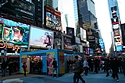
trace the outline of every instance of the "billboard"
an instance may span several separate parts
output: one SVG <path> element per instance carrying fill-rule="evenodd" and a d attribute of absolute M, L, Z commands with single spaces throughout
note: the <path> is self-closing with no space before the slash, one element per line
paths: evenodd
<path fill-rule="evenodd" d="M 64 36 L 64 49 L 71 50 L 72 50 L 72 38 L 71 38 Z"/>
<path fill-rule="evenodd" d="M 34 19 L 34 17 L 35 13 L 34 15 L 35 11 L 35 5 L 34 4 L 29 2 L 25 0 L 1 0 L 0 3 L 0 14 L 4 15 L 8 15 L 6 14 L 14 16 L 18 18 L 22 18 L 26 19 L 30 20 L 28 19 L 32 20 Z"/>
<path fill-rule="evenodd" d="M 120 36 L 116 36 L 115 38 L 114 36 L 115 45 L 117 46 L 122 45 L 121 37 Z"/>
<path fill-rule="evenodd" d="M 1 25 L 0 23 L 1 27 L 0 26 L 1 31 L 0 34 L 1 38 L 0 39 L 4 40 L 2 41 L 7 41 L 7 42 L 12 44 L 21 46 L 22 47 L 28 47 L 29 37 L 30 26 L 19 22 L 17 22 L 3 18 L 0 18 L 0 21 Z"/>
<path fill-rule="evenodd" d="M 86 41 L 86 30 L 85 30 L 82 28 L 80 28 L 80 36 L 82 41 Z"/>
<path fill-rule="evenodd" d="M 67 35 L 74 36 L 74 28 L 68 27 L 66 27 L 66 29 Z"/>
<path fill-rule="evenodd" d="M 61 13 L 57 11 L 50 7 L 46 6 L 45 7 L 45 23 L 44 21 L 46 28 L 47 28 L 58 31 L 62 31 L 61 17 Z"/>
<path fill-rule="evenodd" d="M 32 48 L 42 48 L 49 49 L 53 49 L 53 43 L 54 35 L 53 37 L 54 33 L 51 31 L 47 30 L 39 28 L 40 27 L 31 26 L 30 37 L 29 46 Z"/>
<path fill-rule="evenodd" d="M 120 32 L 119 28 L 117 29 L 113 29 L 114 36 L 120 36 Z"/>
<path fill-rule="evenodd" d="M 119 28 L 119 24 L 114 24 L 116 25 L 112 25 L 113 29 L 118 29 Z"/>

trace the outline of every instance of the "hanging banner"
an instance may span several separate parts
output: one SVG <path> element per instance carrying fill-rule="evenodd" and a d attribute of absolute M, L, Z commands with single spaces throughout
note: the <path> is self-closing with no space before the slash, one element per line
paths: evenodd
<path fill-rule="evenodd" d="M 47 68 L 48 72 L 47 70 L 49 76 L 50 75 L 53 73 L 53 71 L 52 73 L 53 69 L 53 64 L 52 66 L 53 62 L 54 54 L 56 53 L 52 52 L 48 52 L 46 53 L 47 59 Z"/>
<path fill-rule="evenodd" d="M 59 52 L 59 64 L 60 74 L 64 74 L 65 73 L 65 69 L 64 56 L 64 52 Z"/>

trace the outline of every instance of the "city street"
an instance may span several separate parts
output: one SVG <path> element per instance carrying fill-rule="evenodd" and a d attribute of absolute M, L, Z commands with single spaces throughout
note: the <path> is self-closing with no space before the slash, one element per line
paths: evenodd
<path fill-rule="evenodd" d="M 22 75 L 14 75 L 10 77 L 9 76 L 0 78 L 1 80 L 1 81 L 6 79 L 2 79 L 4 78 L 8 79 L 13 78 L 17 78 L 23 81 L 23 83 L 73 83 L 73 73 L 69 73 L 71 74 L 66 74 L 61 77 L 55 78 L 56 77 L 53 78 L 49 76 L 45 75 L 34 75 L 28 74 L 27 77 L 25 77 L 21 74 Z M 108 77 L 105 76 L 105 73 L 101 73 L 97 74 L 90 74 L 87 76 L 83 76 L 84 80 L 85 78 L 86 83 L 117 83 L 117 81 L 111 77 L 111 75 Z M 119 82 L 120 83 L 125 83 L 125 78 L 124 80 L 125 76 L 122 75 L 124 74 L 119 74 L 119 79 L 120 77 Z M 81 81 L 78 83 L 83 83 Z"/>

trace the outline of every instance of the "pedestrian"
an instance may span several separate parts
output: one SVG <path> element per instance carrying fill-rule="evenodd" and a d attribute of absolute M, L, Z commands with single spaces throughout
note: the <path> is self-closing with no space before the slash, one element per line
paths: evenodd
<path fill-rule="evenodd" d="M 108 59 L 106 58 L 104 63 L 104 67 L 106 72 L 106 77 L 110 76 L 109 75 L 109 68 L 110 70 L 109 66 L 110 68 L 110 63 Z"/>
<path fill-rule="evenodd" d="M 122 70 L 125 77 L 125 58 L 122 58 Z"/>
<path fill-rule="evenodd" d="M 6 69 L 7 65 L 4 59 L 1 65 L 2 73 L 2 77 L 5 77 Z"/>
<path fill-rule="evenodd" d="M 80 57 L 76 56 L 75 57 L 75 62 L 73 66 L 74 75 L 73 79 L 74 83 L 78 83 L 78 79 L 79 79 L 83 82 L 81 83 L 85 83 L 85 81 L 81 76 L 81 69 L 80 62 L 81 64 L 80 60 L 77 59 Z"/>
<path fill-rule="evenodd" d="M 53 64 L 53 68 L 52 77 L 54 77 L 54 72 L 56 72 L 56 77 L 58 77 L 57 74 L 58 76 L 57 71 L 57 62 L 54 57 L 53 61 L 52 66 Z"/>
<path fill-rule="evenodd" d="M 13 68 L 12 64 L 13 66 L 13 63 L 11 59 L 8 64 L 9 74 L 11 76 Z"/>
<path fill-rule="evenodd" d="M 119 63 L 116 57 L 115 56 L 112 64 L 113 69 L 112 67 L 113 74 L 112 75 L 112 76 L 115 80 L 116 78 L 118 82 L 119 80 L 118 74 L 119 68 L 118 70 L 119 66 Z"/>
<path fill-rule="evenodd" d="M 88 70 L 89 68 L 87 59 L 85 59 L 83 63 L 83 67 L 85 71 L 85 75 L 88 75 Z"/>
<path fill-rule="evenodd" d="M 22 67 L 23 67 L 24 72 L 24 76 L 26 76 L 26 71 L 27 67 L 26 62 L 24 62 Z"/>

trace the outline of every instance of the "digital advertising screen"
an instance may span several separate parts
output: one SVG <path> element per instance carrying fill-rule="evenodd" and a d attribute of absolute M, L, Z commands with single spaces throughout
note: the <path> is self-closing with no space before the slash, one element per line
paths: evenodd
<path fill-rule="evenodd" d="M 82 28 L 80 28 L 80 33 L 81 39 L 82 41 L 86 41 L 86 30 L 85 30 Z"/>
<path fill-rule="evenodd" d="M 61 13 L 51 8 L 52 7 L 45 6 L 45 17 L 46 15 L 45 19 L 45 23 L 46 27 L 53 30 L 62 31 L 61 17 Z"/>
<path fill-rule="evenodd" d="M 32 48 L 42 48 L 49 49 L 53 49 L 53 45 L 54 33 L 52 31 L 39 28 L 40 27 L 31 26 L 30 37 L 29 46 Z"/>
<path fill-rule="evenodd" d="M 74 36 L 74 28 L 68 27 L 66 27 L 66 29 L 67 35 Z"/>
<path fill-rule="evenodd" d="M 88 48 L 85 49 L 85 54 L 90 54 L 90 49 Z"/>
<path fill-rule="evenodd" d="M 121 45 L 122 45 L 121 37 L 120 36 L 116 36 L 114 39 L 115 43 L 116 46 Z"/>
<path fill-rule="evenodd" d="M 113 29 L 114 35 L 115 36 L 120 36 L 120 32 L 119 29 Z"/>
<path fill-rule="evenodd" d="M 64 49 L 71 50 L 72 50 L 72 39 L 68 37 L 64 36 Z"/>
<path fill-rule="evenodd" d="M 1 28 L 2 30 L 2 38 L 0 38 L 4 41 L 8 41 L 7 42 L 12 44 L 21 46 L 22 47 L 26 47 L 27 48 L 28 47 L 29 37 L 30 26 L 25 24 L 21 23 L 6 19 L 2 18 L 0 18 L 0 22 L 3 23 Z"/>
<path fill-rule="evenodd" d="M 30 19 L 34 19 L 34 14 L 35 16 L 34 12 L 35 14 L 35 5 L 34 4 L 29 2 L 25 0 L 0 0 L 0 14 L 7 14 L 15 16 L 21 18 L 23 18 L 27 19 L 25 18 Z"/>
<path fill-rule="evenodd" d="M 119 24 L 112 25 L 113 27 L 113 29 L 118 29 L 119 28 Z"/>

